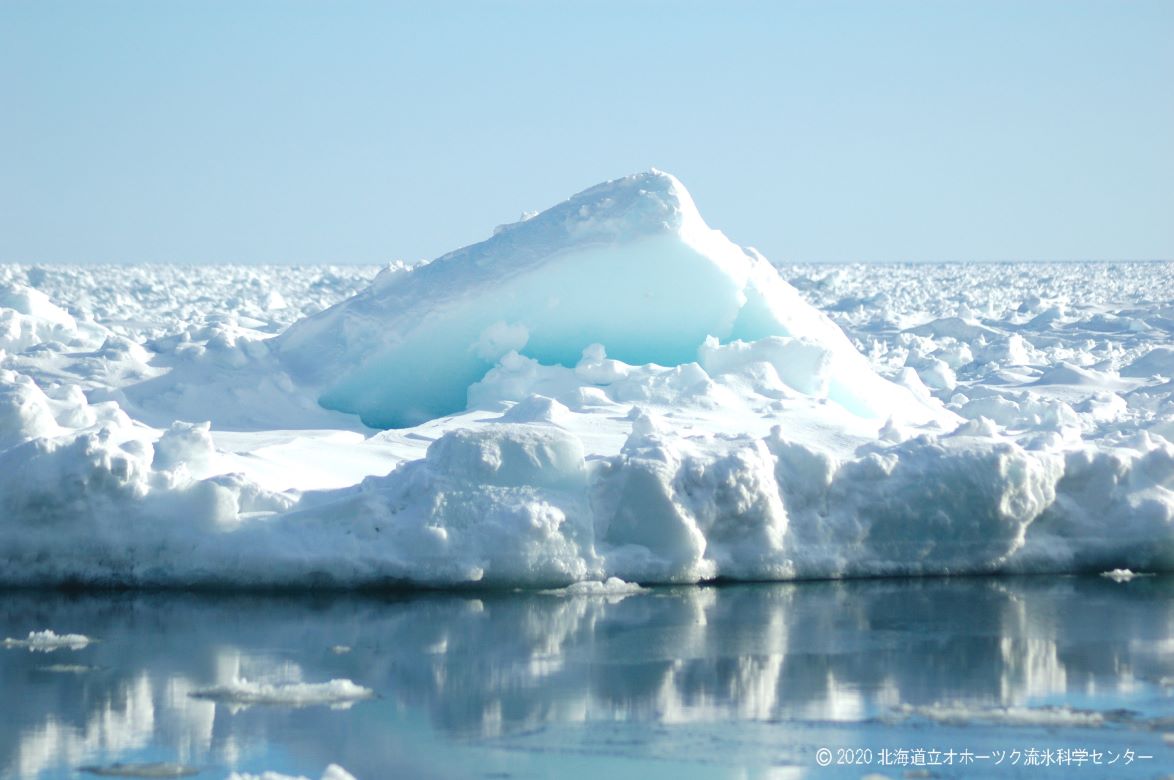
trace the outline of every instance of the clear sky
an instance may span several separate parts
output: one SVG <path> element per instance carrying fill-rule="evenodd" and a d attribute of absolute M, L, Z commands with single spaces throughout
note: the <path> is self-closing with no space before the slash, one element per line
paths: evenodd
<path fill-rule="evenodd" d="M 488 236 L 495 225 L 548 206 L 596 182 L 655 166 L 681 177 L 711 225 L 781 261 L 883 261 L 1042 259 L 1174 259 L 1174 1 L 999 0 L 899 2 L 653 2 L 646 0 L 558 2 L 396 2 L 0 0 L 0 262 L 378 262 L 434 256 Z"/>

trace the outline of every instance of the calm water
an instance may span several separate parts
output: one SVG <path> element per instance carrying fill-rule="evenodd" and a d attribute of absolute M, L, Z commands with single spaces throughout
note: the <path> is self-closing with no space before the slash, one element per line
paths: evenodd
<path fill-rule="evenodd" d="M 0 639 L 43 629 L 86 634 L 100 641 L 79 650 L 0 649 L 0 773 L 7 778 L 80 778 L 79 766 L 175 761 L 199 770 L 198 777 L 223 778 L 232 768 L 319 777 L 328 763 L 338 763 L 361 780 L 398 777 L 677 777 L 858 778 L 873 772 L 890 777 L 1160 778 L 1174 772 L 1174 577 L 1147 577 L 1120 584 L 1100 578 L 1060 578 L 881 581 L 652 589 L 622 598 L 503 593 L 304 597 L 144 594 L 0 593 Z M 256 704 L 193 697 L 191 693 L 242 679 L 277 687 L 346 678 L 376 694 L 351 706 Z M 1053 760 L 1087 758 L 1081 766 L 1031 766 L 1050 749 Z"/>

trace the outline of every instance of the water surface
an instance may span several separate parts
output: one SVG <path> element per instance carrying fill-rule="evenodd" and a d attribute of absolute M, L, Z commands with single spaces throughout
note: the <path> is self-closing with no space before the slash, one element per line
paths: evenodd
<path fill-rule="evenodd" d="M 84 634 L 98 640 L 82 649 L 35 652 L 17 647 L 0 651 L 0 774 L 15 778 L 82 778 L 79 768 L 150 762 L 182 763 L 209 778 L 268 769 L 317 779 L 328 763 L 338 763 L 358 778 L 651 777 L 858 778 L 873 772 L 890 777 L 1164 777 L 1174 769 L 1174 577 L 1146 577 L 1119 584 L 1100 577 L 831 582 L 652 589 L 622 597 L 516 593 L 277 596 L 265 595 L 0 593 L 0 639 L 44 629 Z M 220 690 L 241 680 L 287 693 L 294 684 L 348 680 L 373 692 L 371 698 L 333 703 L 253 703 L 235 701 Z M 1056 761 L 1086 758 L 1082 764 L 1038 766 L 1033 750 Z"/>

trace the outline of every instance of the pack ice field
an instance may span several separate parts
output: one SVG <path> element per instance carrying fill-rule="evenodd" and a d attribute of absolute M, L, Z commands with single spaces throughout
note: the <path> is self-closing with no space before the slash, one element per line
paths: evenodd
<path fill-rule="evenodd" d="M 371 267 L 0 266 L 0 582 L 21 585 L 375 586 L 397 584 L 613 588 L 639 583 L 1034 572 L 1154 572 L 1174 569 L 1174 267 L 1167 263 L 781 266 L 706 225 L 684 186 L 670 174 L 652 171 L 598 185 L 434 261 Z"/>

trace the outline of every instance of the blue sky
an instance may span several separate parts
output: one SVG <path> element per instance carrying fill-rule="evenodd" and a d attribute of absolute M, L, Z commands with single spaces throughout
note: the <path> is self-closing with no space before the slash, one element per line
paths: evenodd
<path fill-rule="evenodd" d="M 654 166 L 682 178 L 711 225 L 781 261 L 883 261 L 1174 258 L 1174 2 L 929 2 L 418 2 L 72 2 L 4 0 L 0 4 L 0 262 L 379 262 L 430 257 L 486 237 L 495 225 L 554 203 L 596 182 Z"/>

